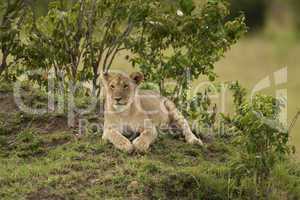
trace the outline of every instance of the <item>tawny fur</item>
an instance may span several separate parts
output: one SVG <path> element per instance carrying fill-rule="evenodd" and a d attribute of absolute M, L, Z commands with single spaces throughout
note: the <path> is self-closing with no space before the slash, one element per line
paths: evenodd
<path fill-rule="evenodd" d="M 163 127 L 174 125 L 180 129 L 185 138 L 188 143 L 202 145 L 202 141 L 193 134 L 189 126 L 187 121 L 177 109 L 173 102 L 152 91 L 139 90 L 138 86 L 143 80 L 143 75 L 140 73 L 133 73 L 128 77 L 122 74 L 105 74 L 102 79 L 105 87 L 105 116 L 103 139 L 108 140 L 117 148 L 124 151 L 131 152 L 134 150 L 141 152 L 145 152 L 149 149 L 150 145 L 154 143 L 157 137 L 157 129 Z M 132 142 L 129 138 L 130 134 L 140 134 Z"/>

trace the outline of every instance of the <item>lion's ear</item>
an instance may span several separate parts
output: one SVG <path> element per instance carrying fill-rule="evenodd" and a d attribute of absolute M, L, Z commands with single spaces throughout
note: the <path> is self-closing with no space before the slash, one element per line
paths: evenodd
<path fill-rule="evenodd" d="M 144 79 L 144 75 L 140 72 L 133 72 L 130 76 L 130 77 L 137 85 L 141 84 Z"/>

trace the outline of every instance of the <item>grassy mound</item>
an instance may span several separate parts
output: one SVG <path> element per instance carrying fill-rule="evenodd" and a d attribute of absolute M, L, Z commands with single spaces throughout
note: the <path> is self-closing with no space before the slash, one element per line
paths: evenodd
<path fill-rule="evenodd" d="M 108 143 L 101 140 L 101 133 L 93 132 L 82 135 L 74 134 L 74 130 L 67 127 L 67 118 L 63 115 L 47 114 L 38 116 L 25 114 L 19 111 L 10 99 L 12 94 L 8 91 L 0 91 L 0 106 L 5 106 L 4 112 L 0 110 L 0 199 L 246 199 L 257 199 L 255 192 L 256 188 L 251 181 L 247 179 L 239 180 L 241 185 L 237 189 L 232 168 L 233 161 L 237 159 L 239 150 L 227 139 L 217 137 L 203 148 L 185 143 L 182 138 L 176 138 L 170 135 L 160 135 L 159 139 L 152 147 L 150 152 L 146 154 L 129 154 L 121 152 Z M 275 168 L 270 184 L 274 184 L 274 190 L 266 197 L 274 199 L 297 199 L 300 195 L 300 171 L 298 167 L 284 164 Z M 44 98 L 39 98 L 29 95 L 36 103 Z"/>

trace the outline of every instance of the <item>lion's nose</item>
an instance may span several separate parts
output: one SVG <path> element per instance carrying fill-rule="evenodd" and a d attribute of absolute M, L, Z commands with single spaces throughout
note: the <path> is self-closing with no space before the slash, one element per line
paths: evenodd
<path fill-rule="evenodd" d="M 115 101 L 119 102 L 122 98 L 120 97 L 115 97 L 115 99 L 114 97 Z"/>

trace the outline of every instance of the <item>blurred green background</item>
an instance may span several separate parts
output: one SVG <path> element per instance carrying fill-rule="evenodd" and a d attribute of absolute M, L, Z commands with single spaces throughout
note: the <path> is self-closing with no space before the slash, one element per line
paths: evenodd
<path fill-rule="evenodd" d="M 241 11 L 245 11 L 246 20 L 249 27 L 249 32 L 247 36 L 236 44 L 217 65 L 216 69 L 221 81 L 228 81 L 238 79 L 249 91 L 264 78 L 269 77 L 272 82 L 271 87 L 261 91 L 274 96 L 277 90 L 286 88 L 288 93 L 288 125 L 300 108 L 300 26 L 300 0 L 231 0 L 232 4 L 232 13 L 235 14 Z M 275 85 L 274 76 L 274 72 L 287 66 L 288 74 L 288 82 L 279 85 Z M 295 126 L 292 130 L 292 143 L 297 147 L 297 157 L 300 158 L 300 120 L 298 120 Z"/>
<path fill-rule="evenodd" d="M 231 6 L 231 13 L 232 17 L 239 15 L 241 12 L 245 14 L 246 20 L 249 30 L 246 36 L 234 46 L 216 66 L 216 70 L 219 77 L 217 81 L 221 82 L 237 80 L 241 82 L 244 87 L 251 91 L 255 85 L 268 76 L 272 82 L 272 86 L 262 91 L 273 96 L 278 89 L 287 89 L 288 93 L 288 125 L 300 107 L 300 69 L 299 65 L 300 61 L 300 0 L 230 0 Z M 275 85 L 274 78 L 274 72 L 285 67 L 288 69 L 288 82 L 280 85 Z M 298 150 L 297 157 L 300 158 L 300 121 L 299 119 L 292 131 L 292 142 Z M 124 58 L 126 54 L 119 56 L 118 60 L 114 63 L 114 68 L 121 68 L 126 71 L 132 71 L 130 64 Z M 38 14 L 43 16 L 47 11 L 47 5 L 51 0 L 46 0 L 42 1 L 36 1 L 35 8 Z M 201 4 L 204 0 L 195 0 L 195 3 Z"/>

